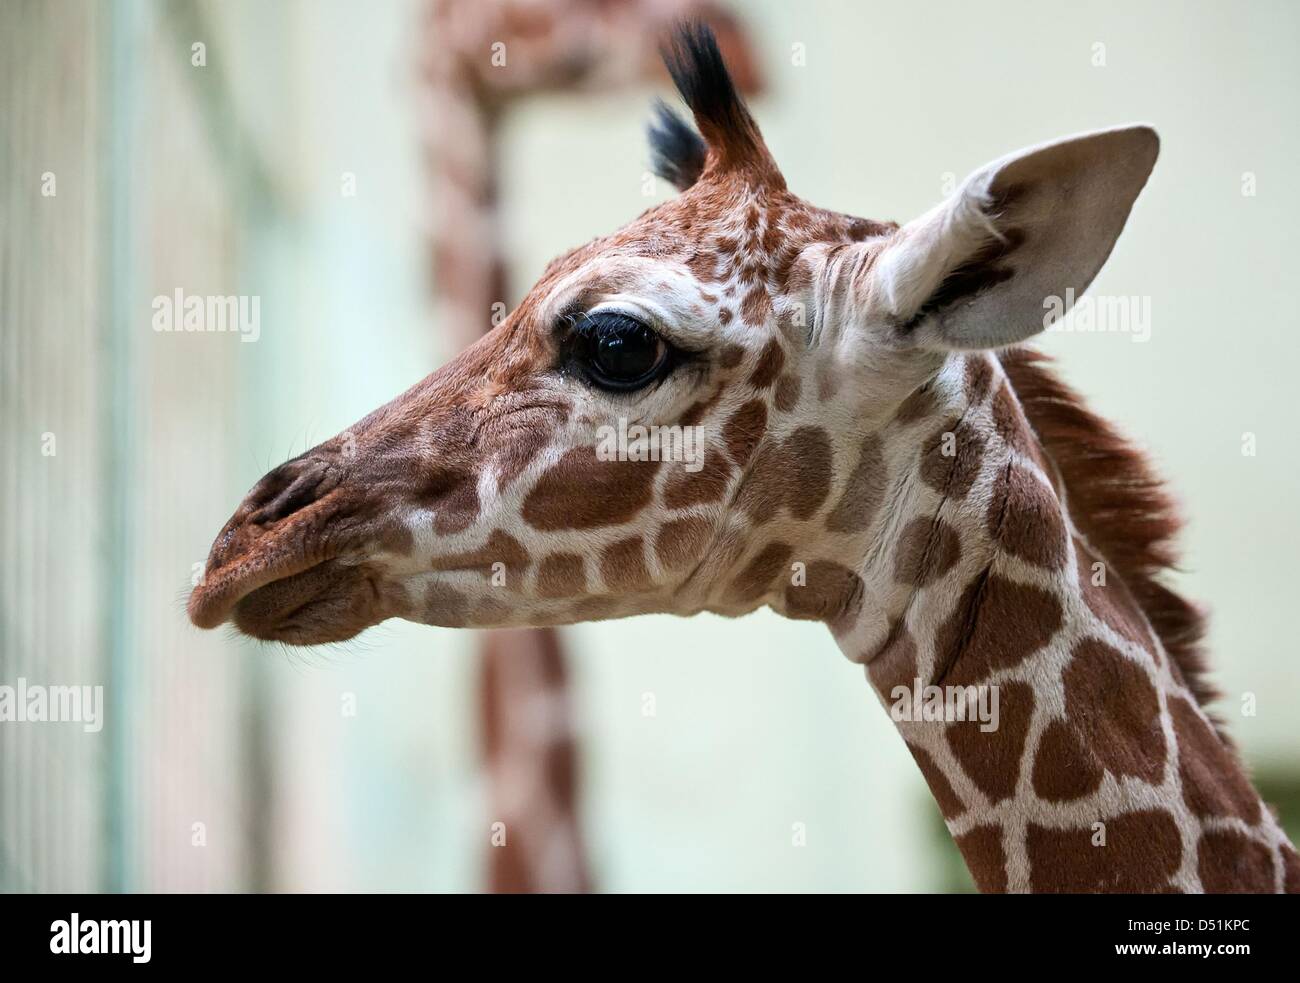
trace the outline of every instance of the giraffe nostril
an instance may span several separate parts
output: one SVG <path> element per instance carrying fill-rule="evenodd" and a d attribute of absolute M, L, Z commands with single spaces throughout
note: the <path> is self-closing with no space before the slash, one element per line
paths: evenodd
<path fill-rule="evenodd" d="M 311 462 L 305 470 L 283 466 L 270 473 L 251 497 L 255 506 L 247 521 L 254 524 L 263 525 L 279 521 L 317 501 L 337 484 L 338 478 L 334 470 L 323 464 Z"/>

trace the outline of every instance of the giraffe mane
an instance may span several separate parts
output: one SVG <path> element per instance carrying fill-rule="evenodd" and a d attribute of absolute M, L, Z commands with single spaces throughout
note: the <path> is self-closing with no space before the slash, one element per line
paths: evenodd
<path fill-rule="evenodd" d="M 1177 568 L 1178 556 L 1175 540 L 1183 525 L 1175 502 L 1145 454 L 1111 424 L 1088 408 L 1081 395 L 1065 384 L 1050 367 L 1051 357 L 1030 348 L 1011 348 L 997 355 L 1046 454 L 1058 469 L 1074 525 L 1128 587 L 1199 704 L 1204 707 L 1219 695 L 1206 677 L 1208 671 L 1202 647 L 1207 622 L 1202 610 L 1163 583 L 1164 574 Z M 1224 736 L 1220 721 L 1214 721 L 1217 730 Z"/>

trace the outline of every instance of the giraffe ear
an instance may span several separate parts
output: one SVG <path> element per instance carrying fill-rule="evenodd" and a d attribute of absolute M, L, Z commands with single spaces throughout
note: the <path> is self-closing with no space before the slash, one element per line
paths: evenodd
<path fill-rule="evenodd" d="M 993 348 L 1022 342 L 1050 325 L 1089 285 L 1109 255 L 1157 158 L 1159 142 L 1155 131 L 1146 126 L 1136 125 L 1069 137 L 1003 157 L 972 174 L 950 198 L 902 229 L 879 257 L 873 271 L 873 290 L 891 320 L 920 346 L 944 349 Z"/>

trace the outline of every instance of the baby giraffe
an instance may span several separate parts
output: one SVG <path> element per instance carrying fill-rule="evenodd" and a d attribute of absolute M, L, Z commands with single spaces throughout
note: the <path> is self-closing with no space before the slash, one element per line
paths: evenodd
<path fill-rule="evenodd" d="M 1300 891 L 1300 860 L 1207 711 L 1197 610 L 1162 584 L 1177 526 L 1169 500 L 1143 458 L 1050 373 L 1041 356 L 1019 348 L 1088 287 L 1109 254 L 1158 156 L 1155 132 L 1136 125 L 1071 137 L 1009 155 L 973 173 L 950 198 L 904 227 L 818 209 L 790 193 L 706 28 L 687 26 L 677 32 L 665 58 L 697 128 L 661 105 L 651 135 L 657 170 L 682 192 L 614 233 L 555 259 L 511 316 L 457 358 L 336 437 L 271 471 L 252 490 L 217 538 L 188 614 L 203 629 L 230 621 L 253 637 L 306 645 L 345 639 L 390 617 L 446 626 L 541 626 L 658 612 L 739 616 L 765 605 L 788 617 L 825 622 L 849 660 L 861 663 L 923 773 L 978 886 L 984 891 Z"/>

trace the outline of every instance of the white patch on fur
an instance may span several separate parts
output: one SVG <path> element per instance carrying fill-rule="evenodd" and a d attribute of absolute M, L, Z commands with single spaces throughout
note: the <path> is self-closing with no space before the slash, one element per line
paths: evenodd
<path fill-rule="evenodd" d="M 910 320 L 953 270 L 991 241 L 1003 238 L 989 212 L 991 201 L 989 186 L 995 173 L 987 168 L 970 176 L 952 196 L 903 229 L 897 240 L 882 253 L 875 266 L 877 288 L 887 314 L 900 321 Z"/>

